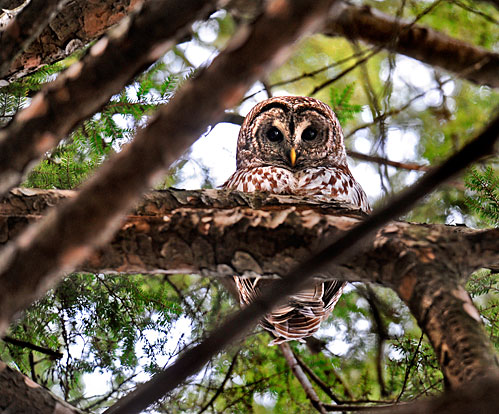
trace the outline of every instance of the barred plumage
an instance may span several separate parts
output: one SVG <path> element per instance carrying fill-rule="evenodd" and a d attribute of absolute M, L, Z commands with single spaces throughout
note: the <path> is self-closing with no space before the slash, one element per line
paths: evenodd
<path fill-rule="evenodd" d="M 306 196 L 326 201 L 331 199 L 347 201 L 366 212 L 370 211 L 368 200 L 363 190 L 351 174 L 347 164 L 342 129 L 333 111 L 325 104 L 315 99 L 306 97 L 275 97 L 262 102 L 255 106 L 246 117 L 239 134 L 237 152 L 237 171 L 224 183 L 224 188 L 246 192 L 263 191 L 274 193 Z M 262 320 L 261 325 L 275 336 L 274 345 L 289 340 L 301 340 L 317 331 L 321 322 L 329 315 L 342 293 L 344 283 L 339 281 L 330 281 L 317 284 L 290 297 L 288 303 L 277 308 Z M 269 282 L 263 279 L 253 279 L 234 277 L 242 305 L 248 305 Z"/>

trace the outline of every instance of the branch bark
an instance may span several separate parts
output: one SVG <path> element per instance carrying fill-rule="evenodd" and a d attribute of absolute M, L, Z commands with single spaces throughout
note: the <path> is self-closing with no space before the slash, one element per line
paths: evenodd
<path fill-rule="evenodd" d="M 413 58 L 433 66 L 436 66 L 454 73 L 458 76 L 480 85 L 487 85 L 495 88 L 499 87 L 499 54 L 478 47 L 461 40 L 453 38 L 433 29 L 399 20 L 368 6 L 360 7 L 341 3 L 341 10 L 329 21 L 325 34 L 337 36 L 344 36 L 354 40 L 361 40 Z"/>
<path fill-rule="evenodd" d="M 27 48 L 50 22 L 54 17 L 57 11 L 63 7 L 67 0 L 32 0 L 7 27 L 0 37 L 0 78 L 4 77 L 9 70 L 15 58 Z"/>
<path fill-rule="evenodd" d="M 0 195 L 10 187 L 18 184 L 33 162 L 42 157 L 46 151 L 57 145 L 76 125 L 93 114 L 107 102 L 112 95 L 118 92 L 137 75 L 160 57 L 181 37 L 189 33 L 189 24 L 202 17 L 206 17 L 214 6 L 215 1 L 189 0 L 183 1 L 181 8 L 175 0 L 159 0 L 145 3 L 130 21 L 124 21 L 120 26 L 96 43 L 82 60 L 73 65 L 34 97 L 30 106 L 18 113 L 11 123 L 0 134 Z M 170 24 L 163 24 L 167 20 Z"/>
<path fill-rule="evenodd" d="M 222 190 L 202 190 L 194 191 L 170 189 L 148 193 L 123 224 L 111 243 L 100 249 L 87 261 L 76 267 L 77 271 L 106 273 L 173 273 L 192 272 L 214 277 L 258 274 L 262 277 L 284 276 L 286 272 L 311 255 L 321 244 L 323 239 L 337 236 L 357 225 L 366 215 L 345 203 L 331 201 L 327 203 L 291 196 L 229 192 Z M 455 263 L 450 273 L 464 279 L 476 268 L 491 266 L 499 262 L 499 229 L 475 230 L 460 226 L 417 224 L 394 222 L 379 232 L 374 240 L 365 246 L 356 259 L 334 265 L 318 277 L 381 282 L 395 279 L 397 272 L 406 264 L 398 264 L 398 256 L 410 257 L 411 266 L 424 259 L 430 250 L 438 255 L 439 260 Z M 47 210 L 77 196 L 77 192 L 65 190 L 43 190 L 18 188 L 12 190 L 0 203 L 0 243 L 5 245 L 23 232 L 29 224 L 40 220 Z"/>
<path fill-rule="evenodd" d="M 110 27 L 118 22 L 132 11 L 137 6 L 138 0 L 94 0 L 90 2 L 82 0 L 75 0 L 70 2 L 61 10 L 41 33 L 21 55 L 11 63 L 0 78 L 0 87 L 8 83 L 34 72 L 44 66 L 55 62 L 68 56 L 76 50 L 96 39 Z"/>

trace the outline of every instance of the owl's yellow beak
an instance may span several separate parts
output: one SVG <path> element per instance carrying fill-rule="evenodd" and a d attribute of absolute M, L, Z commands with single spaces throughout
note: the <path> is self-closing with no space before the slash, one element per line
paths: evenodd
<path fill-rule="evenodd" d="M 296 152 L 294 148 L 291 148 L 290 152 L 290 156 L 291 166 L 294 166 L 296 161 Z"/>

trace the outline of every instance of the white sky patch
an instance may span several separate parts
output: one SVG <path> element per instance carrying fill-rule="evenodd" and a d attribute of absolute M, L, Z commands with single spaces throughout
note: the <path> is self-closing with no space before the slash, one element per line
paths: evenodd
<path fill-rule="evenodd" d="M 372 202 L 380 196 L 381 192 L 381 186 L 379 174 L 377 172 L 370 164 L 366 163 L 360 163 L 354 166 L 350 163 L 349 163 L 353 175 L 356 180 L 361 185 L 368 197 L 370 202 Z"/>
<path fill-rule="evenodd" d="M 208 66 L 211 62 L 216 56 L 219 52 L 214 48 L 210 48 L 206 47 L 198 42 L 194 40 L 177 46 L 184 53 L 186 58 L 196 67 L 202 66 Z"/>
<path fill-rule="evenodd" d="M 388 131 L 386 143 L 386 153 L 389 160 L 401 162 L 407 160 L 413 160 L 417 157 L 416 147 L 419 141 L 419 137 L 411 130 L 404 131 L 397 128 L 389 128 Z"/>
<path fill-rule="evenodd" d="M 204 178 L 202 172 L 203 166 L 209 169 L 211 179 L 216 187 L 222 185 L 236 169 L 236 155 L 237 137 L 240 129 L 239 125 L 224 123 L 219 123 L 209 133 L 196 141 L 191 148 L 190 160 L 183 168 L 181 174 L 181 180 L 176 186 L 187 189 L 198 189 L 202 186 Z"/>
<path fill-rule="evenodd" d="M 365 134 L 359 134 L 363 131 L 359 131 L 359 133 L 356 138 L 355 137 L 354 146 L 355 150 L 362 153 L 367 154 L 370 152 L 371 146 L 371 141 L 364 136 Z"/>

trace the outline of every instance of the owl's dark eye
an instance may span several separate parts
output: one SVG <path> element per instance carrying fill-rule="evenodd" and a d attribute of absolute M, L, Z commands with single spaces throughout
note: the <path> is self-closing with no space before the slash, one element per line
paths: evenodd
<path fill-rule="evenodd" d="M 318 135 L 318 133 L 316 129 L 312 127 L 308 127 L 303 131 L 302 135 L 302 139 L 306 141 L 311 141 L 315 139 Z"/>
<path fill-rule="evenodd" d="M 265 133 L 267 139 L 272 142 L 278 142 L 282 141 L 284 137 L 281 131 L 276 127 L 273 126 L 269 128 Z"/>

